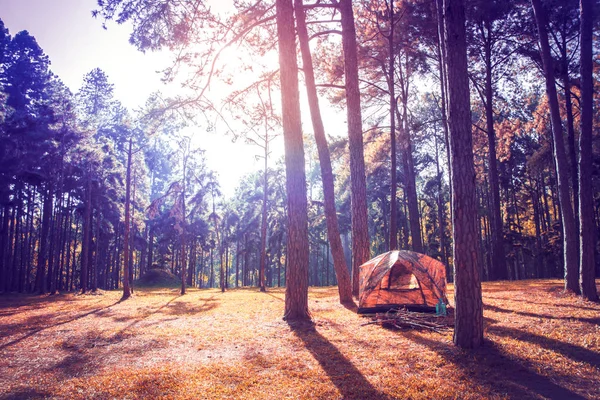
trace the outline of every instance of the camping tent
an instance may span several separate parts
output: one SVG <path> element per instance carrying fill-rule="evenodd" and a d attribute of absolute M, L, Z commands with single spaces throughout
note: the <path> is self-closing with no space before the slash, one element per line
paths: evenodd
<path fill-rule="evenodd" d="M 446 273 L 445 266 L 440 262 L 428 256 L 416 252 L 401 250 L 403 251 L 392 251 L 379 255 L 360 266 L 359 293 L 359 313 L 383 311 L 398 307 L 406 307 L 410 309 L 433 309 L 440 299 L 448 305 L 446 294 Z"/>

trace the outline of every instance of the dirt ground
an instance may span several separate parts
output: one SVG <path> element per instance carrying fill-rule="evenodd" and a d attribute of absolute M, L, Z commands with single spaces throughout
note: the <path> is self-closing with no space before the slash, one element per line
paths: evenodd
<path fill-rule="evenodd" d="M 263 294 L 254 289 L 237 289 L 222 293 L 216 290 L 191 290 L 183 297 L 174 289 L 138 290 L 130 300 L 120 303 L 120 292 L 103 292 L 93 295 L 23 296 L 0 296 L 0 399 L 58 398 L 63 399 L 155 398 L 178 399 L 376 399 L 514 398 L 600 399 L 600 306 L 563 293 L 560 280 L 484 283 L 485 347 L 475 351 L 464 351 L 452 345 L 452 331 L 444 334 L 411 330 L 394 330 L 375 325 L 337 302 L 337 288 L 310 288 L 310 303 L 314 325 L 291 326 L 283 320 L 284 289 L 273 289 Z"/>

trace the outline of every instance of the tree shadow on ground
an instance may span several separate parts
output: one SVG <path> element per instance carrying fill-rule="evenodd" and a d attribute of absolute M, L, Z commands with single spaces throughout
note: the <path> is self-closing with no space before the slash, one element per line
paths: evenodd
<path fill-rule="evenodd" d="M 389 397 L 375 388 L 362 374 L 351 361 L 347 358 L 327 339 L 318 332 L 312 323 L 298 323 L 288 322 L 288 324 L 295 335 L 302 340 L 305 347 L 319 363 L 331 381 L 338 389 L 343 399 L 389 399 Z"/>
<path fill-rule="evenodd" d="M 430 339 L 412 332 L 406 332 L 405 337 L 434 351 L 447 361 L 459 368 L 464 374 L 466 378 L 476 384 L 487 388 L 494 394 L 511 398 L 520 399 L 544 397 L 550 399 L 570 399 L 577 400 L 586 398 L 552 381 L 548 377 L 538 374 L 525 360 L 515 359 L 505 354 L 494 342 L 486 341 L 484 346 L 476 350 L 469 351 L 460 349 L 448 343 Z"/>
<path fill-rule="evenodd" d="M 267 291 L 268 292 L 263 292 L 263 293 L 276 299 L 284 302 L 285 300 L 284 298 L 276 296 L 276 295 L 272 293 Z"/>
<path fill-rule="evenodd" d="M 600 325 L 600 317 L 595 318 L 575 317 L 567 317 L 557 316 L 549 314 L 540 314 L 528 312 L 511 310 L 488 304 L 484 304 L 484 309 L 489 311 L 503 313 L 512 314 L 516 314 L 528 317 L 537 318 L 554 319 L 558 320 L 573 321 L 577 321 L 594 325 Z"/>
<path fill-rule="evenodd" d="M 220 301 L 214 298 L 215 296 L 205 299 L 200 300 L 204 302 L 199 305 L 191 304 L 187 302 L 177 302 L 167 307 L 161 307 L 160 313 L 168 315 L 177 315 L 175 316 L 187 315 L 205 312 L 209 311 L 216 308 L 220 305 Z"/>
<path fill-rule="evenodd" d="M 67 324 L 88 316 L 94 314 L 118 304 L 118 301 L 109 305 L 91 310 L 77 315 L 73 317 L 54 323 L 48 325 L 35 328 L 23 336 L 19 338 L 10 341 L 0 346 L 0 350 L 4 349 L 20 342 L 38 333 L 48 329 Z M 33 317 L 38 321 L 43 321 L 44 318 Z M 26 321 L 25 325 L 29 324 Z"/>
<path fill-rule="evenodd" d="M 583 347 L 539 335 L 521 330 L 502 326 L 495 326 L 488 329 L 488 333 L 500 336 L 512 338 L 540 346 L 548 350 L 555 351 L 576 362 L 584 362 L 596 368 L 600 368 L 600 353 L 587 349 Z"/>
<path fill-rule="evenodd" d="M 0 394 L 0 400 L 7 400 L 40 399 L 45 399 L 50 398 L 51 394 L 47 392 L 41 391 L 38 389 L 28 387 L 24 388 L 22 387 L 14 390 L 8 393 L 4 394 Z"/>
<path fill-rule="evenodd" d="M 518 302 L 543 306 L 551 307 L 570 308 L 579 310 L 594 311 L 599 311 L 600 307 L 594 307 L 586 306 L 578 304 L 556 304 L 555 302 L 551 302 L 533 301 L 529 298 L 525 298 L 521 299 L 512 297 L 507 297 L 487 296 L 489 300 L 499 301 L 506 302 Z"/>

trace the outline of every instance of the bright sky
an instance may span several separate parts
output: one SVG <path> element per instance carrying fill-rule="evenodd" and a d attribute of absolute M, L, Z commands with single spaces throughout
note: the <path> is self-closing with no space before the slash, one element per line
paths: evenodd
<path fill-rule="evenodd" d="M 168 94 L 173 92 L 173 88 L 165 88 L 156 72 L 168 65 L 168 57 L 163 54 L 150 53 L 144 54 L 138 51 L 128 43 L 130 27 L 110 24 L 108 30 L 103 30 L 100 20 L 96 20 L 90 15 L 96 4 L 96 0 L 0 0 L 0 17 L 13 35 L 22 30 L 26 30 L 34 36 L 51 61 L 51 70 L 75 93 L 80 87 L 85 74 L 97 67 L 105 71 L 115 88 L 115 97 L 131 110 L 141 107 L 151 93 L 160 90 Z M 226 196 L 231 196 L 241 176 L 260 167 L 263 161 L 257 161 L 254 157 L 261 149 L 241 143 L 232 143 L 231 139 L 218 131 L 214 133 L 206 133 L 204 128 L 198 128 L 197 140 L 201 148 L 206 150 L 209 167 L 218 172 L 223 191 Z"/>

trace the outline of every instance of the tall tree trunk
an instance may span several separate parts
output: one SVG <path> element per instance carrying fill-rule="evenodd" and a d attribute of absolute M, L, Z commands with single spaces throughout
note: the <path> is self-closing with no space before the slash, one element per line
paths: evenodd
<path fill-rule="evenodd" d="M 22 220 L 24 207 L 23 194 L 23 190 L 19 189 L 16 201 L 18 206 L 15 222 L 15 230 L 12 261 L 11 274 L 12 274 L 11 281 L 11 291 L 18 291 L 18 266 L 20 263 L 20 254 L 19 250 L 23 245 L 22 232 Z"/>
<path fill-rule="evenodd" d="M 569 176 L 569 167 L 564 144 L 562 124 L 555 82 L 553 61 L 548 39 L 546 15 L 540 0 L 531 0 L 536 20 L 539 36 L 539 41 L 545 78 L 546 88 L 550 109 L 558 186 L 560 208 L 562 216 L 564 255 L 565 290 L 580 293 L 578 278 L 579 273 L 578 258 L 578 240 L 574 216 L 571 202 Z"/>
<path fill-rule="evenodd" d="M 48 253 L 47 245 L 48 243 L 48 236 L 52 211 L 52 203 L 53 197 L 51 185 L 48 185 L 45 192 L 43 206 L 43 212 L 41 233 L 40 240 L 40 248 L 38 254 L 36 281 L 36 290 L 40 293 L 46 293 L 46 265 Z"/>
<path fill-rule="evenodd" d="M 310 50 L 308 34 L 306 26 L 306 16 L 302 4 L 302 0 L 295 0 L 295 8 L 299 41 L 302 55 L 303 69 L 314 135 L 319 157 L 324 197 L 324 204 L 328 239 L 334 260 L 334 266 L 338 282 L 338 290 L 341 303 L 352 302 L 352 295 L 351 279 L 345 260 L 340 234 L 335 203 L 334 178 L 332 170 L 330 153 L 326 137 L 316 89 L 312 57 Z"/>
<path fill-rule="evenodd" d="M 135 235 L 136 235 L 134 222 L 135 218 L 135 204 L 134 206 L 136 195 L 136 178 L 135 173 L 136 172 L 132 171 L 133 177 L 133 182 L 131 198 L 130 203 L 130 210 L 131 214 L 130 218 L 131 224 L 130 240 L 129 267 L 129 280 L 130 292 L 134 294 L 134 283 L 135 267 L 134 263 L 135 249 Z M 133 152 L 132 154 L 132 163 L 133 161 Z"/>
<path fill-rule="evenodd" d="M 391 175 L 390 216 L 389 239 L 389 250 L 395 250 L 398 248 L 397 219 L 397 156 L 396 133 L 396 110 L 397 108 L 395 90 L 395 79 L 394 28 L 395 23 L 394 18 L 394 1 L 389 3 L 388 9 L 390 16 L 390 28 L 388 34 L 385 36 L 388 42 L 388 53 L 389 60 L 387 81 L 388 85 L 390 109 L 389 113 L 390 121 Z"/>
<path fill-rule="evenodd" d="M 358 297 L 359 287 L 359 267 L 368 260 L 370 255 L 368 230 L 366 184 L 362 127 L 361 104 L 358 74 L 358 64 L 357 47 L 352 0 L 339 0 L 338 5 L 341 17 L 342 35 L 342 43 L 344 55 L 344 61 L 346 100 L 350 158 L 351 192 L 352 242 L 352 294 Z"/>
<path fill-rule="evenodd" d="M 573 195 L 573 209 L 576 213 L 579 209 L 579 182 L 578 167 L 576 151 L 576 145 L 572 99 L 571 84 L 569 70 L 569 59 L 567 53 L 566 35 L 564 35 L 561 50 L 561 61 L 562 65 L 561 78 L 563 82 L 565 101 L 565 107 L 567 123 L 567 147 L 570 172 L 570 176 L 572 181 Z M 576 230 L 579 232 L 579 218 L 575 215 Z"/>
<path fill-rule="evenodd" d="M 263 180 L 263 194 L 261 214 L 261 226 L 260 251 L 259 287 L 261 292 L 266 292 L 265 281 L 266 257 L 267 229 L 267 212 L 268 190 L 268 160 L 269 148 L 268 129 L 265 129 L 264 163 Z"/>
<path fill-rule="evenodd" d="M 182 222 L 181 229 L 181 287 L 180 295 L 184 295 L 186 292 L 186 232 L 187 229 L 186 224 L 186 205 L 185 201 L 186 193 L 186 180 L 187 158 L 188 154 L 186 153 L 183 158 L 183 168 L 181 202 L 181 211 L 182 215 L 181 218 Z M 214 211 L 214 199 L 213 201 L 213 213 Z M 187 145 L 189 147 L 189 141 Z"/>
<path fill-rule="evenodd" d="M 506 259 L 504 251 L 503 228 L 500 207 L 500 194 L 497 161 L 494 123 L 493 112 L 493 107 L 492 64 L 491 54 L 492 50 L 490 21 L 486 20 L 486 27 L 487 35 L 484 39 L 485 43 L 484 49 L 485 73 L 485 105 L 486 124 L 488 144 L 488 161 L 491 208 L 491 253 L 490 257 L 491 265 L 491 279 L 496 280 L 503 280 L 507 279 L 507 274 Z"/>
<path fill-rule="evenodd" d="M 483 309 L 481 293 L 480 270 L 478 263 L 477 228 L 477 215 L 472 211 L 477 209 L 475 194 L 475 176 L 473 158 L 469 86 L 466 49 L 464 0 L 444 0 L 444 9 L 449 101 L 449 124 L 452 176 L 452 207 L 455 284 L 455 328 L 453 340 L 456 345 L 465 348 L 477 348 L 483 343 Z"/>
<path fill-rule="evenodd" d="M 148 252 L 148 257 L 147 270 L 149 271 L 153 267 L 154 235 L 155 229 L 154 224 L 153 222 L 149 222 L 150 227 L 149 228 Z"/>
<path fill-rule="evenodd" d="M 8 236 L 9 238 L 9 223 L 10 207 L 8 203 L 4 205 L 2 219 L 2 227 L 0 239 L 0 260 L 1 268 L 0 275 L 0 291 L 8 291 L 6 285 L 8 281 L 8 272 L 9 274 L 7 258 L 9 243 Z"/>
<path fill-rule="evenodd" d="M 20 273 L 19 282 L 19 293 L 27 291 L 29 276 L 29 271 L 31 267 L 32 261 L 31 259 L 34 233 L 33 226 L 35 203 L 35 193 L 32 187 L 29 188 L 28 203 L 26 224 L 27 238 L 25 244 L 25 251 L 23 255 L 23 260 Z"/>
<path fill-rule="evenodd" d="M 288 237 L 287 254 L 289 270 L 287 274 L 284 319 L 289 320 L 305 320 L 310 319 L 308 307 L 308 276 L 309 258 L 307 205 L 305 167 L 298 83 L 298 68 L 296 56 L 295 29 L 292 0 L 276 0 L 276 14 L 279 49 L 280 78 L 281 84 L 282 117 L 285 152 L 286 176 L 286 186 L 288 210 Z"/>
<path fill-rule="evenodd" d="M 435 138 L 436 166 L 438 189 L 437 203 L 438 213 L 438 223 L 439 237 L 441 260 L 444 265 L 448 268 L 448 256 L 446 252 L 446 241 L 445 234 L 446 228 L 445 215 L 444 211 L 445 205 L 443 193 L 442 176 L 439 159 L 439 147 L 437 139 L 437 135 Z"/>
<path fill-rule="evenodd" d="M 88 286 L 88 268 L 90 252 L 89 250 L 91 245 L 91 224 L 92 202 L 92 181 L 91 170 L 88 170 L 86 195 L 83 226 L 83 238 L 81 254 L 80 282 L 81 292 L 86 294 Z"/>
<path fill-rule="evenodd" d="M 414 165 L 414 161 L 412 149 L 412 141 L 408 121 L 408 84 L 406 84 L 402 98 L 402 106 L 403 110 L 402 117 L 398 114 L 398 118 L 401 123 L 401 138 L 403 168 L 405 176 L 405 193 L 408 209 L 408 220 L 411 238 L 412 250 L 418 252 L 423 253 L 420 224 L 420 216 L 418 204 L 418 198 L 416 188 L 416 174 Z"/>
<path fill-rule="evenodd" d="M 580 258 L 581 264 L 579 280 L 582 295 L 590 301 L 598 301 L 598 295 L 595 283 L 595 220 L 594 215 L 592 173 L 593 168 L 592 149 L 593 105 L 593 54 L 592 50 L 593 28 L 593 0 L 580 0 L 581 29 L 580 42 L 581 105 L 581 129 L 579 145 L 580 156 L 579 161 L 579 193 L 580 199 L 579 203 L 580 227 Z"/>
<path fill-rule="evenodd" d="M 131 175 L 132 153 L 132 144 L 133 138 L 129 137 L 126 177 L 126 188 L 125 211 L 124 231 L 123 252 L 123 289 L 122 300 L 128 299 L 131 295 L 129 278 L 130 258 L 130 247 L 129 243 L 130 239 L 130 213 L 131 191 Z"/>
<path fill-rule="evenodd" d="M 435 2 L 437 18 L 437 28 L 438 40 L 437 44 L 438 56 L 439 61 L 438 65 L 440 77 L 440 93 L 441 97 L 440 102 L 443 129 L 448 168 L 449 179 L 451 183 L 451 162 L 449 140 L 449 136 L 447 112 L 447 106 L 448 102 L 447 95 L 447 88 L 448 86 L 446 68 L 446 58 L 445 35 L 443 15 L 443 0 L 436 0 Z M 452 192 L 450 194 L 450 203 L 452 200 Z M 452 188 L 451 184 L 449 186 L 451 192 Z M 452 208 L 451 203 L 449 208 Z"/>
<path fill-rule="evenodd" d="M 239 235 L 235 235 L 237 236 L 236 244 L 235 265 L 236 272 L 235 273 L 235 287 L 238 288 L 239 286 L 239 268 L 240 248 L 240 244 Z"/>

